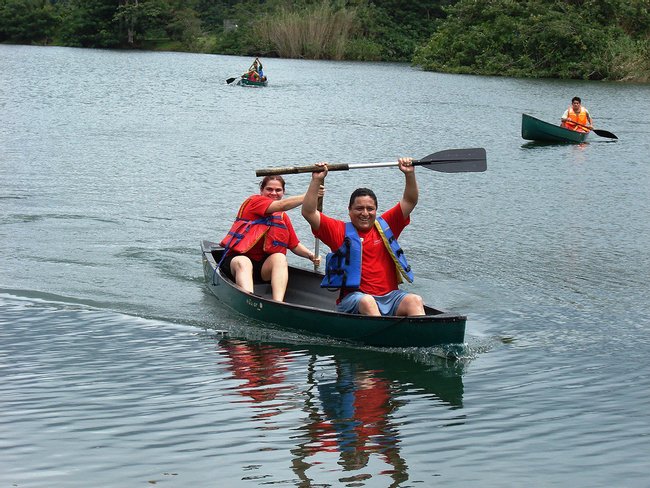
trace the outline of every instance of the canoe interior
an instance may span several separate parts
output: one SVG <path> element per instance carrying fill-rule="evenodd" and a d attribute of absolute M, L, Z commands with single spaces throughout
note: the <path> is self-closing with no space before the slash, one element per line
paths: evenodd
<path fill-rule="evenodd" d="M 320 287 L 322 275 L 306 269 L 289 266 L 289 282 L 284 303 L 272 300 L 270 284 L 261 283 L 255 284 L 253 294 L 246 293 L 234 284 L 229 274 L 217 267 L 224 250 L 212 241 L 202 241 L 204 275 L 209 289 L 226 306 L 246 316 L 265 324 L 273 324 L 281 328 L 360 344 L 381 347 L 425 347 L 463 344 L 466 321 L 465 316 L 425 306 L 426 315 L 409 317 L 386 316 L 374 317 L 338 312 L 335 305 L 338 291 L 329 291 Z"/>
<path fill-rule="evenodd" d="M 575 131 L 540 120 L 527 114 L 522 114 L 522 119 L 521 134 L 523 139 L 532 141 L 556 143 L 582 143 L 587 139 L 588 133 Z"/>
<path fill-rule="evenodd" d="M 328 290 L 320 287 L 320 283 L 322 279 L 323 275 L 319 273 L 296 267 L 290 265 L 289 270 L 290 276 L 285 297 L 285 302 L 291 304 L 315 308 L 329 311 L 336 312 L 336 300 L 338 296 L 338 290 Z M 256 283 L 254 286 L 254 295 L 267 300 L 272 300 L 272 289 L 270 283 Z M 221 260 L 223 249 L 219 247 L 213 248 L 211 253 L 216 263 Z M 430 316 L 444 313 L 444 312 L 425 305 L 425 312 Z M 222 269 L 222 277 L 227 278 L 234 287 L 233 279 L 229 272 Z"/>

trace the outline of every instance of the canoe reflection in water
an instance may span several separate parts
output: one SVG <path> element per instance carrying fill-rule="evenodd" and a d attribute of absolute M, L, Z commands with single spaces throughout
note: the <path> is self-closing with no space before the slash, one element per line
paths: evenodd
<path fill-rule="evenodd" d="M 285 382 L 286 365 L 291 359 L 288 355 L 289 351 L 268 345 L 229 340 L 224 340 L 219 343 L 220 348 L 225 352 L 230 364 L 229 369 L 235 378 L 244 381 L 235 388 L 239 394 L 247 398 L 253 403 L 261 403 L 275 400 L 280 393 L 288 388 Z M 268 409 L 260 414 L 258 418 L 270 417 L 280 412 L 276 409 Z"/>
<path fill-rule="evenodd" d="M 337 468 L 350 472 L 350 480 L 355 479 L 355 471 L 366 468 L 373 457 L 388 466 L 379 474 L 391 477 L 393 486 L 409 479 L 408 466 L 400 451 L 400 433 L 395 423 L 396 411 L 407 402 L 414 390 L 420 398 L 422 393 L 435 395 L 435 401 L 447 409 L 462 409 L 463 385 L 458 363 L 453 371 L 433 366 L 428 367 L 400 355 L 364 349 L 335 348 L 330 346 L 310 346 L 292 350 L 292 346 L 263 344 L 233 339 L 221 339 L 218 344 L 220 350 L 227 356 L 230 370 L 235 378 L 243 381 L 236 388 L 237 393 L 244 396 L 256 411 L 255 418 L 268 420 L 276 415 L 299 408 L 302 413 L 299 427 L 291 426 L 295 443 L 291 449 L 292 469 L 298 478 L 306 483 L 313 481 L 314 474 L 308 471 L 323 468 L 324 456 L 338 455 Z M 304 367 L 306 383 L 286 380 L 290 369 L 293 376 Z M 366 478 L 372 476 L 366 472 L 358 475 Z M 296 403 L 296 398 L 304 398 L 303 403 Z M 291 413 L 291 418 L 295 421 L 296 415 Z"/>
<path fill-rule="evenodd" d="M 400 454 L 399 443 L 399 433 L 391 420 L 391 414 L 402 404 L 394 398 L 391 381 L 377 375 L 377 371 L 363 370 L 356 364 L 334 359 L 329 372 L 319 371 L 319 380 L 314 380 L 315 364 L 310 364 L 311 383 L 316 385 L 318 398 L 311 398 L 306 402 L 305 409 L 308 414 L 308 423 L 304 426 L 308 439 L 293 450 L 294 457 L 294 471 L 302 479 L 308 479 L 303 468 L 310 466 L 304 460 L 320 453 L 339 452 L 339 464 L 347 471 L 360 470 L 368 465 L 371 455 L 376 454 L 387 464 L 392 467 L 387 473 L 397 484 L 408 479 L 407 464 Z"/>

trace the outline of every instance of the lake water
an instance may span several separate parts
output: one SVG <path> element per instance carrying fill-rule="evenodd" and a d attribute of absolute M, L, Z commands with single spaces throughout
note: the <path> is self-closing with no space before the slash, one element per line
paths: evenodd
<path fill-rule="evenodd" d="M 461 76 L 422 72 L 407 65 L 264 59 L 269 87 L 255 90 L 224 83 L 248 68 L 251 58 L 175 53 L 126 52 L 0 45 L 0 485 L 21 487 L 242 486 L 648 487 L 650 442 L 650 308 L 648 301 L 650 262 L 650 85 Z M 433 305 L 468 315 L 465 358 L 455 362 L 442 360 L 426 349 L 384 351 L 348 346 L 265 329 L 223 308 L 204 286 L 199 240 L 222 238 L 243 198 L 256 191 L 255 169 L 329 161 L 353 163 L 392 161 L 404 154 L 419 158 L 442 149 L 484 146 L 488 156 L 487 172 L 450 174 L 417 169 L 422 198 L 401 240 L 417 276 L 411 289 Z M 574 95 L 581 96 L 599 127 L 619 135 L 618 142 L 592 135 L 585 145 L 535 145 L 519 137 L 522 112 L 556 123 Z M 381 210 L 400 199 L 403 178 L 396 168 L 330 173 L 324 212 L 344 219 L 349 192 L 360 185 L 376 188 Z M 287 176 L 289 195 L 304 192 L 309 175 Z M 292 219 L 305 245 L 314 243 L 297 210 Z"/>

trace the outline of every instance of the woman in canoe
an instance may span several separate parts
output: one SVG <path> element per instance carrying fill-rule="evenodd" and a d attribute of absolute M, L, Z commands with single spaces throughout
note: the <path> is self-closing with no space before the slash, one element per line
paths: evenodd
<path fill-rule="evenodd" d="M 254 293 L 254 282 L 271 282 L 272 294 L 274 300 L 283 302 L 288 280 L 288 264 L 286 256 L 287 248 L 297 255 L 308 259 L 318 266 L 321 258 L 301 244 L 293 228 L 290 218 L 285 212 L 302 204 L 305 194 L 284 198 L 285 182 L 282 176 L 265 176 L 260 185 L 260 194 L 250 196 L 241 205 L 236 219 L 227 235 L 220 244 L 226 249 L 221 265 L 223 269 L 230 271 L 237 285 L 249 293 Z"/>
<path fill-rule="evenodd" d="M 592 128 L 593 124 L 590 114 L 586 107 L 582 106 L 580 97 L 575 96 L 572 100 L 571 104 L 561 117 L 561 126 L 579 132 L 590 132 Z"/>

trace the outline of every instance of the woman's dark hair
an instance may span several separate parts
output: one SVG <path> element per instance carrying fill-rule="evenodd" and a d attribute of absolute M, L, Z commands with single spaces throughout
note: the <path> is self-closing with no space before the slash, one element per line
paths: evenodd
<path fill-rule="evenodd" d="M 260 184 L 260 190 L 261 190 L 267 185 L 269 181 L 276 180 L 280 182 L 284 192 L 285 188 L 285 181 L 282 176 L 276 175 L 269 175 L 265 177 L 264 178 Z"/>
<path fill-rule="evenodd" d="M 375 205 L 378 209 L 378 204 L 376 195 L 371 189 L 365 188 L 359 188 L 352 192 L 350 199 L 348 209 L 351 209 L 356 198 L 364 196 L 370 196 L 374 201 Z"/>

